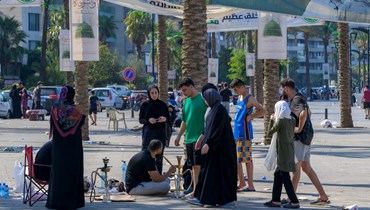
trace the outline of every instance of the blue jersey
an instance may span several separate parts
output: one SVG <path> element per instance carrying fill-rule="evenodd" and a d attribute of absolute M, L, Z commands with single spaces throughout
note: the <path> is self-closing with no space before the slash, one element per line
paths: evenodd
<path fill-rule="evenodd" d="M 251 94 L 250 94 L 245 97 L 243 101 L 238 100 L 236 109 L 234 125 L 234 139 L 237 141 L 248 140 L 252 140 L 253 138 L 253 129 L 252 124 L 251 122 L 247 122 L 247 116 L 252 114 L 253 110 L 252 106 L 249 110 L 246 106 L 246 105 Z"/>

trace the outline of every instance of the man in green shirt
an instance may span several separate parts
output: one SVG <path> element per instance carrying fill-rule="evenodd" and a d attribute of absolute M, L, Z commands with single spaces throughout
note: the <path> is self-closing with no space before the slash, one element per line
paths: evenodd
<path fill-rule="evenodd" d="M 195 188 L 198 181 L 198 176 L 200 171 L 201 159 L 201 154 L 200 150 L 195 150 L 195 145 L 199 137 L 203 134 L 204 130 L 204 117 L 207 107 L 203 99 L 202 95 L 198 92 L 194 86 L 194 82 L 188 78 L 180 83 L 179 87 L 183 93 L 187 98 L 184 103 L 182 113 L 182 121 L 179 132 L 175 140 L 175 145 L 179 147 L 180 138 L 186 130 L 186 135 L 185 140 L 186 144 L 187 164 L 192 167 L 193 173 L 193 191 L 189 195 L 189 197 L 193 197 L 193 193 L 195 192 Z"/>

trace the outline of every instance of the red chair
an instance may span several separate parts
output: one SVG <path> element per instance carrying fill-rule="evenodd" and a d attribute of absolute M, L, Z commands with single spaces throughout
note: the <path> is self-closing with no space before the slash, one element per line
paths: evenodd
<path fill-rule="evenodd" d="M 36 202 L 40 200 L 43 196 L 48 194 L 48 181 L 42 180 L 39 179 L 35 177 L 34 170 L 34 166 L 47 167 L 51 167 L 50 165 L 34 164 L 33 153 L 33 148 L 32 146 L 28 147 L 25 144 L 25 151 L 24 168 L 25 166 L 24 175 L 24 181 L 23 198 L 23 202 L 25 205 L 28 201 L 30 207 L 36 203 Z M 34 190 L 32 190 L 32 187 L 34 187 Z"/>

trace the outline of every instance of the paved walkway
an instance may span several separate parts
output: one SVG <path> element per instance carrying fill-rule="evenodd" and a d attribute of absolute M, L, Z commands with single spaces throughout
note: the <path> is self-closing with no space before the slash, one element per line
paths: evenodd
<path fill-rule="evenodd" d="M 303 173 L 297 196 L 301 199 L 301 209 L 339 209 L 343 206 L 357 204 L 360 209 L 370 209 L 370 120 L 365 120 L 363 110 L 355 107 L 352 108 L 353 118 L 355 128 L 348 129 L 336 128 L 320 128 L 320 123 L 324 118 L 325 108 L 328 108 L 329 120 L 340 122 L 339 102 L 334 101 L 317 101 L 309 103 L 313 113 L 312 119 L 315 129 L 315 137 L 313 142 L 311 162 L 331 200 L 331 204 L 327 206 L 315 206 L 308 204 L 319 196 L 307 177 Z M 93 170 L 103 165 L 102 160 L 105 156 L 110 159 L 109 165 L 113 166 L 109 176 L 119 180 L 121 176 L 121 160 L 128 160 L 140 150 L 141 140 L 141 132 L 123 131 L 123 125 L 121 124 L 118 132 L 108 131 L 108 120 L 104 112 L 98 114 L 98 126 L 90 127 L 90 136 L 92 141 L 97 142 L 102 141 L 110 143 L 108 145 L 92 144 L 84 143 L 84 151 L 85 175 L 89 176 Z M 39 147 L 48 140 L 49 116 L 46 121 L 10 120 L 0 120 L 0 156 L 1 163 L 0 182 L 5 182 L 14 187 L 13 165 L 16 160 L 23 161 L 23 152 L 1 152 L 6 147 L 21 147 L 26 144 Z M 273 174 L 264 168 L 263 163 L 268 147 L 259 144 L 254 147 L 255 175 L 254 179 L 257 192 L 244 192 L 238 194 L 237 209 L 268 209 L 261 204 L 271 199 L 271 193 Z M 104 203 L 98 202 L 90 203 L 86 198 L 86 209 L 126 209 L 130 208 L 149 209 L 188 209 L 199 208 L 190 205 L 181 200 L 174 198 L 171 193 L 164 197 L 154 197 L 136 196 L 136 202 L 130 203 Z M 33 208 L 22 203 L 19 196 L 12 194 L 10 199 L 0 199 L 0 209 L 45 209 L 44 202 L 37 202 Z M 165 149 L 165 155 L 171 162 L 176 163 L 175 156 L 184 154 L 182 148 L 174 147 L 172 141 L 170 147 Z M 261 119 L 254 120 L 256 143 L 261 143 L 263 135 L 263 123 Z M 138 124 L 137 111 L 134 118 L 127 118 L 129 130 Z M 131 117 L 131 111 L 127 111 L 126 116 Z M 267 177 L 266 181 L 262 180 L 263 175 Z M 168 168 L 168 164 L 163 167 Z"/>

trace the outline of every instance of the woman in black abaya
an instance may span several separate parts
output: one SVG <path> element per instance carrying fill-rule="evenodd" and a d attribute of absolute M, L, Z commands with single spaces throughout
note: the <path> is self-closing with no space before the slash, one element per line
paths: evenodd
<path fill-rule="evenodd" d="M 237 199 L 237 167 L 235 143 L 230 122 L 232 121 L 226 110 L 221 103 L 221 97 L 217 91 L 213 89 L 209 89 L 204 92 L 203 96 L 207 104 L 211 109 L 206 119 L 206 126 L 203 141 L 196 144 L 196 149 L 201 149 L 201 152 L 204 158 L 204 162 L 201 166 L 201 170 L 196 190 L 194 195 L 195 199 L 188 200 L 189 203 L 200 205 L 223 206 L 235 206 L 235 202 Z"/>
<path fill-rule="evenodd" d="M 153 85 L 148 88 L 147 92 L 148 94 L 149 100 L 143 103 L 140 110 L 139 117 L 139 122 L 144 125 L 142 131 L 142 150 L 147 149 L 149 144 L 151 140 L 156 139 L 161 141 L 163 145 L 166 145 L 166 125 L 169 121 L 169 113 L 168 109 L 167 104 L 159 99 L 159 90 L 157 86 Z M 160 174 L 162 173 L 163 161 L 163 154 L 164 146 L 162 149 L 162 154 L 156 158 L 156 165 L 158 170 Z"/>
<path fill-rule="evenodd" d="M 11 101 L 11 107 L 12 113 L 11 118 L 20 118 L 22 117 L 21 104 L 21 96 L 16 84 L 14 84 L 10 92 L 10 96 L 12 100 Z"/>
<path fill-rule="evenodd" d="M 75 92 L 73 88 L 69 86 L 62 87 L 62 89 L 59 102 L 54 105 L 51 113 L 50 122 L 50 134 L 53 140 L 52 159 L 52 165 L 50 177 L 48 198 L 47 200 L 46 207 L 50 209 L 75 209 L 85 207 L 84 190 L 83 163 L 83 153 L 81 129 L 86 117 L 74 105 L 74 98 Z"/>

